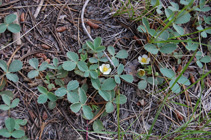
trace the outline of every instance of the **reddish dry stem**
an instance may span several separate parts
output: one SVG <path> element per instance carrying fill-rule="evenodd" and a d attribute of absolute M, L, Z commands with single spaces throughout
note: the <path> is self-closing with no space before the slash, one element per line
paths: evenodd
<path fill-rule="evenodd" d="M 98 29 L 99 27 L 100 26 L 96 24 L 88 20 L 87 19 L 86 24 L 87 24 L 91 27 L 95 29 Z"/>
<path fill-rule="evenodd" d="M 58 32 L 63 32 L 68 29 L 67 28 L 66 26 L 59 26 L 61 27 L 57 27 L 56 30 Z"/>

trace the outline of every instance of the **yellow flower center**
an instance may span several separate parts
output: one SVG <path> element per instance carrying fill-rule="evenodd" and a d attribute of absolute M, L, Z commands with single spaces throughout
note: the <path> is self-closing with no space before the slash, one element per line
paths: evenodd
<path fill-rule="evenodd" d="M 103 72 L 109 71 L 108 70 L 109 68 L 105 66 L 103 68 Z"/>
<path fill-rule="evenodd" d="M 147 58 L 142 58 L 141 61 L 142 63 L 146 63 L 147 62 Z"/>
<path fill-rule="evenodd" d="M 145 75 L 145 71 L 143 70 L 139 70 L 138 73 L 139 76 L 144 76 Z"/>

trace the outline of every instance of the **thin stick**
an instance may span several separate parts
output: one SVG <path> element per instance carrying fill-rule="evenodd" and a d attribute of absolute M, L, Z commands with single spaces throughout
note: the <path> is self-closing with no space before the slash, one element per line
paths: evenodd
<path fill-rule="evenodd" d="M 34 14 L 34 18 L 36 19 L 39 14 L 44 2 L 44 0 L 41 0 Z"/>
<path fill-rule="evenodd" d="M 85 10 L 86 7 L 89 2 L 89 0 L 86 0 L 84 5 L 83 6 L 81 16 L 82 26 L 84 30 L 90 39 L 91 41 L 95 41 L 94 40 L 89 33 L 85 26 L 84 18 L 84 14 Z M 113 66 L 115 69 L 116 67 L 113 63 L 112 61 L 106 53 L 107 52 L 103 51 L 105 55 L 110 62 Z"/>

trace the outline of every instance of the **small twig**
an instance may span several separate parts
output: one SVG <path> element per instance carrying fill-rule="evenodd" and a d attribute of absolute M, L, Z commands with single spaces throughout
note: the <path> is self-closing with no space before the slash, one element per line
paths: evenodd
<path fill-rule="evenodd" d="M 17 40 L 18 41 L 14 44 L 19 46 L 23 43 L 22 42 L 20 38 L 21 35 L 19 31 L 18 33 L 13 33 L 13 40 Z M 19 20 L 19 15 L 16 11 L 14 14 L 16 15 L 16 20 L 15 18 L 14 23 L 20 25 L 19 22 L 18 18 Z"/>
<path fill-rule="evenodd" d="M 93 40 L 94 42 L 94 40 L 89 33 L 85 26 L 84 17 L 85 9 L 87 5 L 89 2 L 89 0 L 86 0 L 84 5 L 83 6 L 81 16 L 82 26 L 84 30 L 92 42 Z M 116 67 L 113 63 L 109 56 L 107 55 L 105 51 L 103 51 L 105 55 L 110 62 L 113 66 L 115 69 Z"/>
<path fill-rule="evenodd" d="M 41 0 L 34 14 L 34 18 L 36 19 L 42 7 L 44 0 Z"/>

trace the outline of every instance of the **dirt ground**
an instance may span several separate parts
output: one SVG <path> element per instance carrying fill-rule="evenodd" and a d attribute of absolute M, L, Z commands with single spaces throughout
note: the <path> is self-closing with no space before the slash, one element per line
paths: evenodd
<path fill-rule="evenodd" d="M 21 100 L 19 106 L 12 111 L 12 116 L 18 118 L 27 119 L 27 125 L 23 127 L 28 138 L 35 140 L 54 140 L 64 140 L 87 139 L 100 139 L 117 138 L 117 134 L 105 134 L 91 133 L 87 136 L 86 130 L 93 131 L 92 125 L 87 125 L 88 121 L 84 120 L 82 116 L 74 113 L 69 109 L 70 103 L 66 100 L 61 100 L 57 102 L 57 106 L 54 110 L 49 110 L 46 104 L 42 105 L 37 103 L 37 97 L 40 93 L 36 90 L 38 85 L 43 85 L 42 80 L 38 78 L 31 80 L 26 77 L 27 73 L 30 71 L 28 61 L 34 57 L 38 58 L 41 62 L 46 60 L 51 62 L 55 56 L 60 60 L 66 60 L 66 52 L 71 51 L 77 52 L 89 38 L 83 29 L 81 22 L 81 13 L 85 1 L 81 0 L 44 0 L 37 17 L 34 16 L 40 2 L 40 0 L 5 0 L 0 8 L 0 23 L 3 21 L 4 17 L 10 13 L 18 12 L 18 15 L 24 15 L 20 21 L 22 39 L 21 37 L 22 44 L 19 46 L 13 44 L 0 51 L 0 55 L 1 59 L 8 61 L 12 55 L 16 52 L 13 58 L 21 60 L 25 67 L 18 73 L 19 79 L 19 83 L 13 83 L 8 81 L 6 89 L 13 91 L 17 97 Z M 125 69 L 126 73 L 135 75 L 137 69 L 141 67 L 137 61 L 138 56 L 146 53 L 142 46 L 146 43 L 146 36 L 140 33 L 136 30 L 139 24 L 139 21 L 134 22 L 129 20 L 126 15 L 113 17 L 113 13 L 118 9 L 119 2 L 110 0 L 91 0 L 87 6 L 84 15 L 85 21 L 89 20 L 93 23 L 99 25 L 99 28 L 95 29 L 86 23 L 86 27 L 93 38 L 102 37 L 104 46 L 114 46 L 117 50 L 126 49 L 129 54 L 129 58 L 121 62 L 125 63 L 129 62 Z M 126 131 L 131 134 L 124 135 L 124 139 L 133 139 L 133 134 L 143 134 L 150 129 L 159 105 L 160 105 L 163 94 L 159 93 L 155 96 L 150 94 L 152 87 L 141 91 L 137 88 L 138 79 L 135 78 L 134 84 L 129 84 L 123 81 L 120 87 L 121 93 L 127 96 L 127 103 L 120 106 L 120 123 L 121 129 Z M 171 126 L 174 130 L 186 120 L 180 120 L 169 108 L 164 107 L 155 124 L 153 131 L 153 135 L 165 135 Z M 102 120 L 106 131 L 117 132 L 117 113 L 114 112 L 98 119 Z M 12 41 L 12 33 L 7 32 L 0 34 L 0 46 L 5 46 Z M 4 120 L 8 117 L 6 112 L 0 111 L 0 125 L 2 128 Z M 76 79 L 81 80 L 74 74 L 70 74 L 67 80 Z M 177 99 L 181 104 L 186 95 L 180 95 Z M 133 39 L 134 35 L 141 39 L 138 42 Z M 195 93 L 196 85 L 189 89 Z M 187 109 L 182 110 L 178 108 L 181 112 L 187 112 Z M 193 96 L 192 101 L 197 100 Z M 150 139 L 157 139 L 155 136 Z M 197 74 L 193 70 L 192 74 Z M 131 128 L 127 129 L 131 124 Z M 174 105 L 175 109 L 178 107 Z"/>

